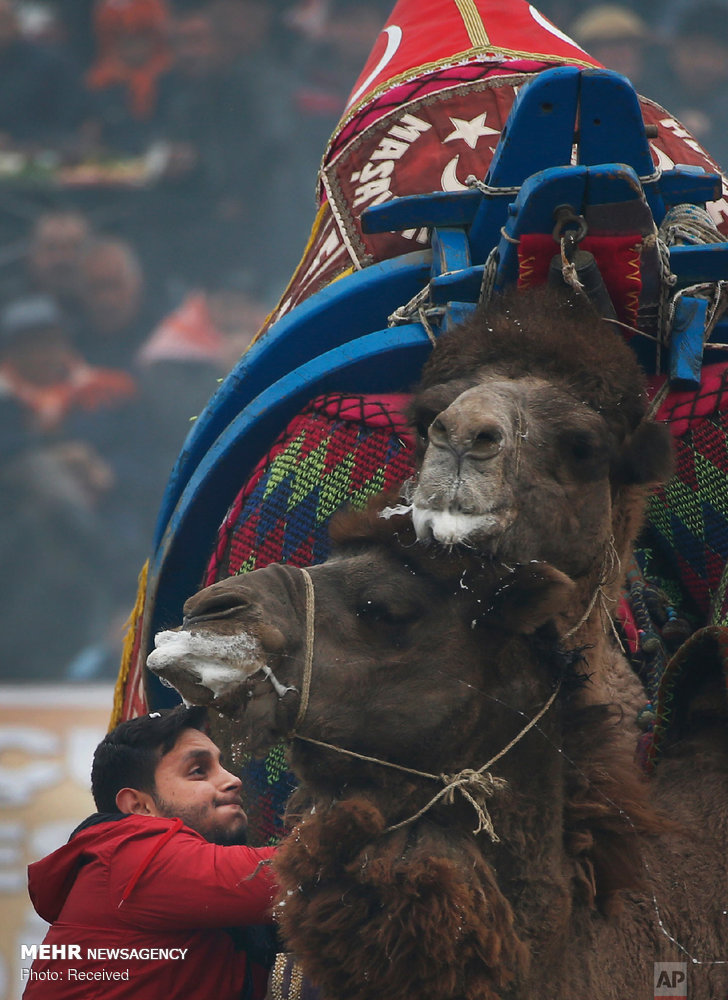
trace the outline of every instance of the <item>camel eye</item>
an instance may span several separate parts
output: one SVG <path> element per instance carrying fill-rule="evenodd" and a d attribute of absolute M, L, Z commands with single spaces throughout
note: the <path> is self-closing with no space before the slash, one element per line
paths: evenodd
<path fill-rule="evenodd" d="M 385 601 L 374 599 L 364 599 L 357 609 L 356 614 L 364 629 L 368 642 L 381 643 L 386 650 L 404 650 L 410 646 L 412 639 L 409 626 L 416 615 L 412 607 L 402 607 Z"/>
<path fill-rule="evenodd" d="M 411 602 L 402 601 L 398 598 L 393 600 L 371 597 L 372 598 L 363 597 L 357 606 L 356 615 L 365 625 L 401 627 L 412 621 L 417 616 L 417 611 Z"/>
<path fill-rule="evenodd" d="M 363 619 L 369 623 L 378 623 L 393 624 L 398 623 L 402 620 L 392 608 L 382 601 L 368 599 L 362 602 L 357 611 L 357 617 Z"/>
<path fill-rule="evenodd" d="M 599 451 L 599 443 L 589 431 L 573 430 L 565 433 L 562 437 L 562 446 L 564 454 L 578 463 L 586 462 L 590 462 L 596 457 Z"/>
<path fill-rule="evenodd" d="M 578 428 L 572 428 L 564 431 L 559 438 L 559 452 L 564 462 L 574 475 L 590 481 L 604 474 L 609 458 L 609 448 L 606 439 L 592 429 Z"/>

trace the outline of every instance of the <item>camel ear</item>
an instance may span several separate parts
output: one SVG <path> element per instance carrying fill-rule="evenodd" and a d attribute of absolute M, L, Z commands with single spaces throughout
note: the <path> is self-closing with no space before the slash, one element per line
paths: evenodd
<path fill-rule="evenodd" d="M 490 603 L 489 616 L 491 624 L 495 622 L 509 631 L 524 634 L 530 634 L 549 621 L 555 621 L 567 613 L 575 584 L 571 578 L 549 564 L 542 562 L 534 562 L 518 566 L 502 580 Z"/>
<path fill-rule="evenodd" d="M 674 469 L 674 453 L 671 433 L 667 425 L 645 420 L 626 441 L 617 459 L 612 478 L 617 483 L 628 485 L 662 484 L 669 479 Z"/>

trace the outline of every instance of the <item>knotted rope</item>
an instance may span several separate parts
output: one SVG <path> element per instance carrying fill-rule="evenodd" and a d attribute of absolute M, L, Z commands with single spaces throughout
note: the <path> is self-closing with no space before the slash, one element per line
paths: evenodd
<path fill-rule="evenodd" d="M 704 345 L 722 348 L 726 345 L 706 345 L 715 324 L 725 310 L 727 303 L 723 281 L 701 283 L 680 290 L 671 298 L 677 279 L 670 271 L 669 248 L 673 246 L 718 244 L 727 242 L 727 238 L 719 231 L 714 221 L 704 208 L 691 204 L 678 204 L 667 210 L 657 233 L 657 243 L 663 270 L 661 282 L 662 290 L 658 313 L 658 337 L 662 342 L 667 343 L 673 323 L 677 305 L 681 297 L 687 295 L 708 298 L 709 306 L 704 335 Z"/>
<path fill-rule="evenodd" d="M 388 326 L 391 327 L 412 322 L 415 316 L 419 319 L 432 345 L 436 345 L 437 339 L 430 320 L 430 316 L 440 317 L 444 311 L 443 307 L 433 305 L 431 299 L 431 290 L 429 282 L 419 292 L 415 294 L 409 302 L 397 308 L 388 318 Z"/>
<path fill-rule="evenodd" d="M 477 769 L 465 768 L 454 774 L 434 774 L 366 755 L 310 737 L 303 736 L 296 731 L 305 716 L 309 701 L 313 662 L 315 603 L 315 593 L 310 575 L 306 569 L 301 569 L 304 578 L 306 599 L 305 622 L 306 633 L 304 666 L 300 704 L 296 718 L 289 737 L 362 761 L 375 764 L 439 783 L 443 786 L 430 801 L 412 816 L 388 827 L 384 832 L 392 832 L 414 822 L 441 801 L 452 806 L 455 801 L 455 793 L 459 792 L 472 806 L 478 818 L 478 824 L 473 833 L 486 832 L 493 842 L 499 842 L 486 803 L 497 792 L 507 787 L 507 780 L 490 774 L 490 768 L 520 742 L 550 709 L 557 697 L 561 686 L 561 680 L 546 702 L 538 712 L 514 737 L 507 745 L 481 767 Z"/>
<path fill-rule="evenodd" d="M 453 775 L 420 773 L 431 780 L 443 782 L 444 787 L 424 806 L 414 815 L 387 828 L 385 832 L 393 832 L 416 821 L 441 800 L 446 804 L 454 804 L 456 791 L 459 791 L 475 810 L 478 820 L 474 833 L 486 832 L 494 844 L 501 841 L 495 831 L 486 803 L 498 791 L 505 789 L 508 785 L 507 780 L 490 774 L 490 768 L 516 746 L 540 720 L 552 706 L 561 688 L 561 679 L 558 684 L 548 699 L 538 712 L 513 738 L 504 748 L 478 769 L 465 768 Z"/>
<path fill-rule="evenodd" d="M 416 821 L 442 800 L 446 804 L 454 804 L 456 790 L 473 806 L 478 818 L 478 825 L 473 833 L 486 832 L 493 842 L 500 842 L 485 804 L 496 792 L 505 789 L 508 784 L 507 780 L 490 774 L 490 768 L 520 742 L 550 709 L 557 697 L 561 687 L 561 679 L 558 684 L 544 705 L 514 737 L 509 743 L 479 769 L 466 768 L 454 774 L 434 774 L 394 763 L 296 733 L 289 734 L 296 739 L 365 762 L 375 764 L 415 776 L 442 783 L 443 787 L 423 807 L 410 817 L 386 828 L 385 832 L 393 832 Z"/>

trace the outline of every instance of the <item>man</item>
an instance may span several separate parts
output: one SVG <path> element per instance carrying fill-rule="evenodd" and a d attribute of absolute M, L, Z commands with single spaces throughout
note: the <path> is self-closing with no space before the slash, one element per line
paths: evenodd
<path fill-rule="evenodd" d="M 145 278 L 140 260 L 131 244 L 122 239 L 105 237 L 89 242 L 81 256 L 79 268 L 82 317 L 76 337 L 77 345 L 91 363 L 131 370 L 134 356 L 140 344 L 145 340 L 156 321 L 156 313 L 152 316 L 150 303 L 146 293 Z"/>
<path fill-rule="evenodd" d="M 79 136 L 78 131 L 88 116 L 89 104 L 77 69 L 62 51 L 38 44 L 22 36 L 18 15 L 20 5 L 9 0 L 0 0 L 0 75 L 3 85 L 0 89 L 0 148 L 68 148 Z"/>
<path fill-rule="evenodd" d="M 241 781 L 222 767 L 219 750 L 204 732 L 205 709 L 181 707 L 122 723 L 96 749 L 92 772 L 92 790 L 98 812 L 81 824 L 64 847 L 29 867 L 29 894 L 39 915 L 52 924 L 27 976 L 24 1000 L 86 1000 L 93 999 L 176 1000 L 237 1000 L 264 995 L 264 971 L 253 967 L 225 929 L 269 922 L 274 883 L 269 862 L 275 849 L 244 847 L 247 820 L 240 801 Z"/>
<path fill-rule="evenodd" d="M 87 217 L 80 212 L 67 209 L 57 209 L 43 213 L 36 219 L 30 234 L 26 263 L 27 273 L 26 283 L 30 291 L 51 296 L 63 311 L 67 319 L 74 325 L 78 320 L 81 308 L 80 297 L 80 263 L 85 248 L 91 239 L 91 226 Z"/>

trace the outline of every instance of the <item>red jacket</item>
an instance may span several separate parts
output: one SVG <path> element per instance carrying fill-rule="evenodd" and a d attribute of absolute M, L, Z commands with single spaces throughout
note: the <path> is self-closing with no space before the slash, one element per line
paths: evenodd
<path fill-rule="evenodd" d="M 51 925 L 43 944 L 51 947 L 47 958 L 34 958 L 23 1000 L 77 1000 L 132 998 L 137 1000 L 241 1000 L 246 970 L 246 952 L 237 951 L 226 928 L 270 922 L 270 909 L 275 886 L 270 865 L 259 863 L 270 858 L 276 849 L 213 845 L 177 819 L 127 815 L 118 817 L 100 817 L 91 825 L 80 828 L 65 846 L 29 867 L 29 892 L 37 913 Z M 114 956 L 114 949 L 128 950 Z"/>

